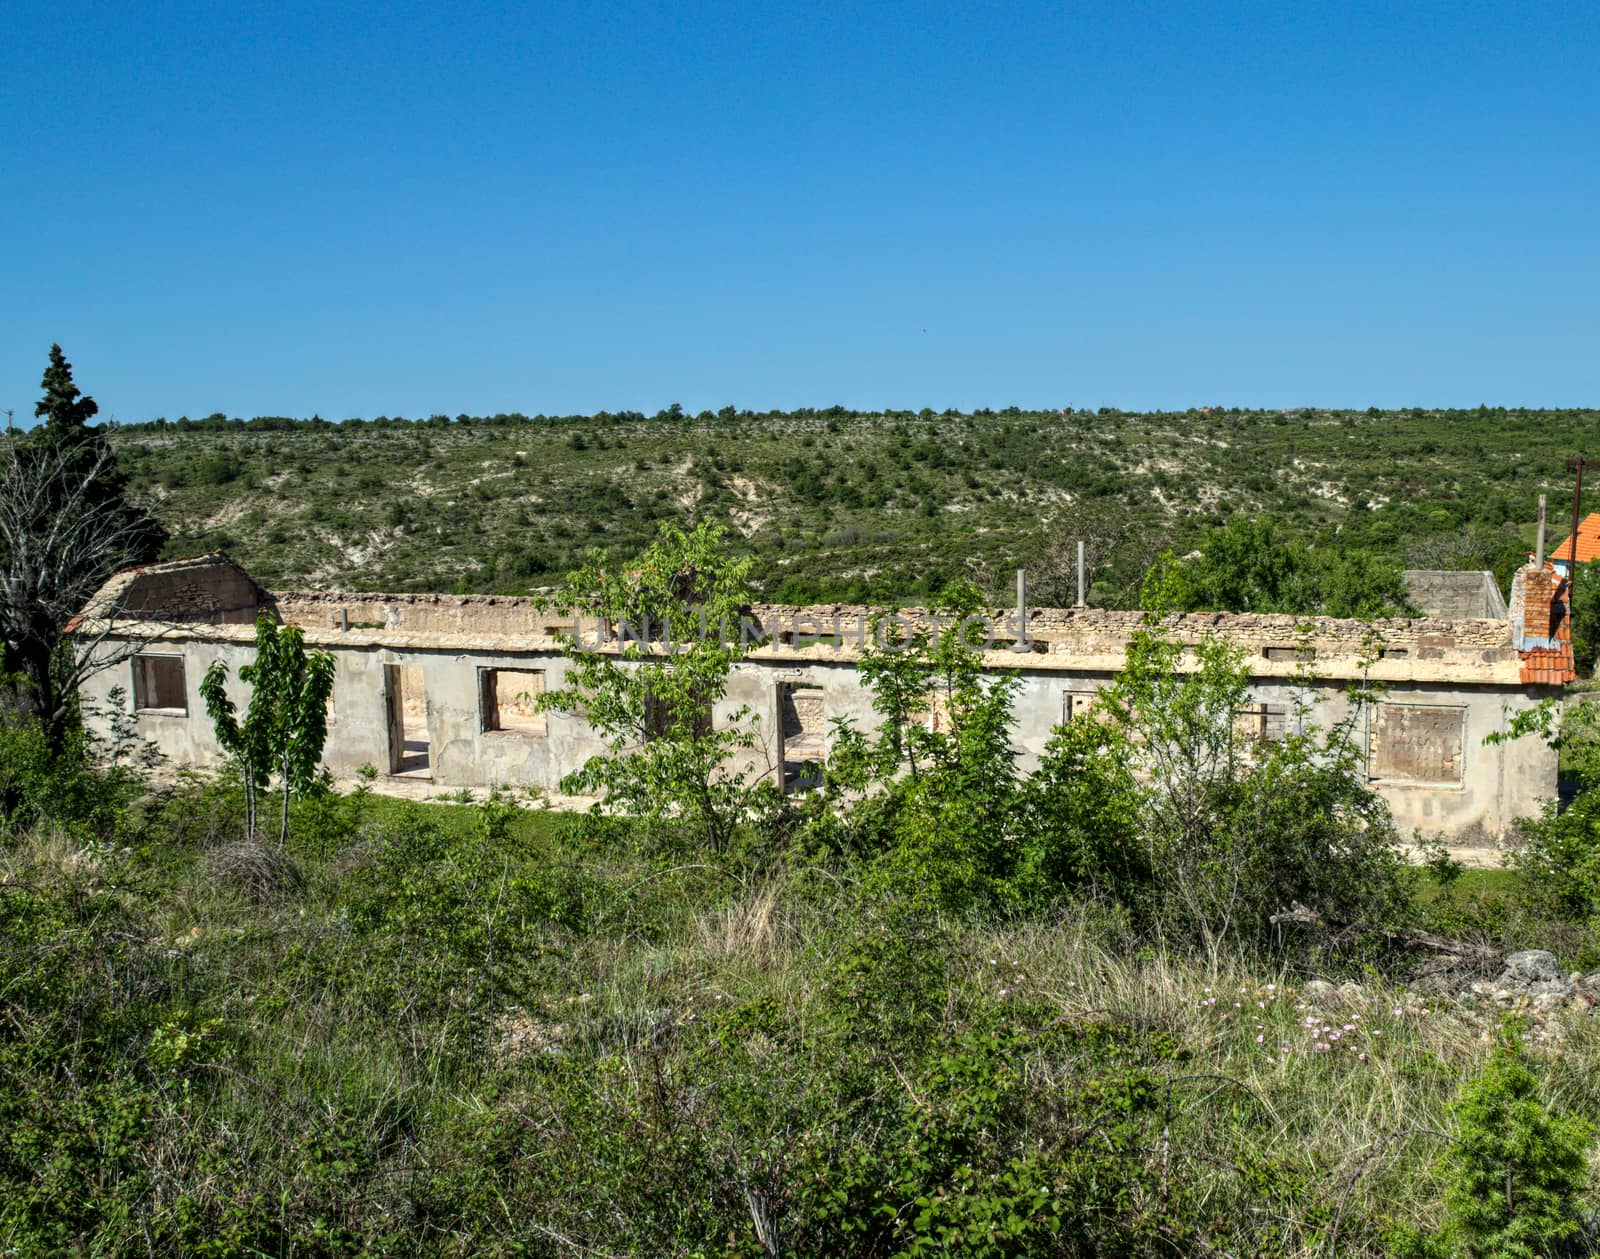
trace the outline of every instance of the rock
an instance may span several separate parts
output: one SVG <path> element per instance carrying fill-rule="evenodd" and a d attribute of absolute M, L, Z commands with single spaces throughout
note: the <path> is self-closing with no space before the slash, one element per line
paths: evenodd
<path fill-rule="evenodd" d="M 1313 979 L 1306 983 L 1303 990 L 1305 997 L 1314 1000 L 1329 1000 L 1339 996 L 1339 990 L 1330 982 L 1320 979 Z"/>
<path fill-rule="evenodd" d="M 1534 1024 L 1528 1037 L 1535 1046 L 1546 1049 L 1556 1049 L 1561 1047 L 1567 1039 L 1566 1029 L 1560 1021 L 1552 1019 Z"/>
<path fill-rule="evenodd" d="M 568 1028 L 564 1024 L 546 1022 L 532 1017 L 521 1007 L 509 1007 L 497 1021 L 496 1028 L 499 1038 L 495 1053 L 499 1061 L 510 1061 L 529 1057 L 538 1054 L 553 1054 L 562 1052 L 562 1043 L 568 1035 Z"/>
<path fill-rule="evenodd" d="M 1574 977 L 1562 970 L 1553 954 L 1542 950 L 1527 950 L 1509 955 L 1500 974 L 1493 981 L 1460 979 L 1454 1015 L 1464 1027 L 1484 1037 L 1487 1044 L 1497 1040 L 1503 1012 L 1514 1012 L 1528 1019 L 1527 1043 L 1542 1050 L 1560 1050 L 1567 1038 L 1566 1026 L 1574 1015 L 1600 1016 L 1600 971 Z M 1400 999 L 1407 1008 L 1415 1008 L 1417 997 L 1409 992 Z"/>
<path fill-rule="evenodd" d="M 1365 993 L 1361 986 L 1354 982 L 1346 982 L 1338 986 L 1338 991 L 1341 996 L 1351 1001 L 1359 1001 L 1364 999 Z"/>
<path fill-rule="evenodd" d="M 1539 982 L 1565 981 L 1566 976 L 1554 954 L 1544 950 L 1522 950 L 1510 954 L 1505 958 L 1504 967 L 1497 981 L 1501 987 L 1525 987 Z"/>

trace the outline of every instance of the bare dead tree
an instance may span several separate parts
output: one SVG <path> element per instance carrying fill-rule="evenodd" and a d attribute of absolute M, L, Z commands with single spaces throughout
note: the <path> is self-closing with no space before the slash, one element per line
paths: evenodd
<path fill-rule="evenodd" d="M 1453 570 L 1492 568 L 1497 560 L 1508 547 L 1516 547 L 1521 541 L 1514 526 L 1495 527 L 1479 524 L 1467 524 L 1447 533 L 1432 534 L 1413 540 L 1406 548 L 1405 559 L 1410 566 L 1421 569 Z"/>
<path fill-rule="evenodd" d="M 1096 575 L 1107 570 L 1119 549 L 1136 538 L 1136 531 L 1128 521 L 1104 512 L 1097 512 L 1071 507 L 1062 512 L 1052 523 L 1029 575 L 1041 602 L 1050 606 L 1071 606 L 1077 599 L 1077 541 L 1085 542 L 1086 586 L 1092 586 Z"/>
<path fill-rule="evenodd" d="M 21 676 L 14 697 L 21 714 L 39 721 L 53 744 L 59 747 L 71 720 L 77 693 L 91 675 L 129 659 L 145 643 L 116 637 L 118 608 L 99 608 L 74 623 L 94 595 L 116 571 L 138 561 L 144 540 L 128 527 L 129 509 L 120 494 L 106 494 L 106 485 L 118 483 L 114 459 L 106 443 L 76 444 L 9 432 L 0 438 L 0 634 L 8 666 Z"/>

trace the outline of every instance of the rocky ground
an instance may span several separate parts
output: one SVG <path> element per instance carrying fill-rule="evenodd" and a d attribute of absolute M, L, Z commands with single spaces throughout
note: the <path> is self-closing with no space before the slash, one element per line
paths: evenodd
<path fill-rule="evenodd" d="M 1435 972 L 1404 991 L 1398 999 L 1402 1008 L 1413 1011 L 1448 1012 L 1492 1041 L 1508 1013 L 1526 1019 L 1528 1043 L 1549 1049 L 1561 1046 L 1574 1019 L 1590 1017 L 1600 1005 L 1600 972 L 1564 971 L 1555 955 L 1545 950 L 1521 950 L 1504 955 L 1494 979 L 1475 978 L 1482 966 Z M 1372 998 L 1362 985 L 1313 979 L 1301 989 L 1301 1005 L 1309 1012 L 1326 1011 L 1363 1004 Z"/>

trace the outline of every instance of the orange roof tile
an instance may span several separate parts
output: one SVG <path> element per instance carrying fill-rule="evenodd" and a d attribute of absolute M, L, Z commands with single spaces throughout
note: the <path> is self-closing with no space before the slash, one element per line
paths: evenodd
<path fill-rule="evenodd" d="M 1592 513 L 1581 521 L 1578 530 L 1577 559 L 1580 564 L 1600 558 L 1600 513 Z M 1570 535 L 1549 547 L 1547 556 L 1553 561 L 1570 562 Z"/>

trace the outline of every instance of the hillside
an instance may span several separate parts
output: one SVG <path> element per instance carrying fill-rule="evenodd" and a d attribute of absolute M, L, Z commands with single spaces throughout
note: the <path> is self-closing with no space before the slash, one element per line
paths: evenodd
<path fill-rule="evenodd" d="M 1414 567 L 1493 567 L 1504 577 L 1532 539 L 1537 493 L 1550 493 L 1551 539 L 1564 535 L 1571 485 L 1561 462 L 1594 432 L 1597 411 L 1504 410 L 1083 412 L 736 412 L 567 417 L 437 417 L 423 421 L 166 420 L 118 428 L 114 440 L 133 487 L 171 529 L 170 554 L 224 548 L 270 585 L 403 590 L 522 591 L 553 583 L 592 544 L 631 554 L 663 519 L 718 519 L 765 559 L 757 575 L 765 596 L 778 599 L 915 599 L 964 574 L 1003 600 L 1010 569 L 1027 564 L 1040 599 L 1071 600 L 1070 539 L 1089 537 L 1099 558 L 1092 597 L 1101 604 L 1129 605 L 1148 561 L 1167 547 L 1183 553 L 1234 512 L 1270 513 L 1317 545 L 1359 546 Z"/>

